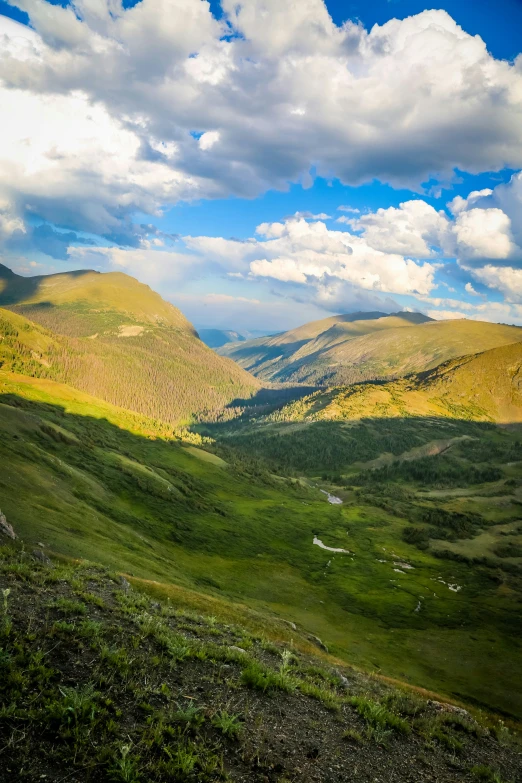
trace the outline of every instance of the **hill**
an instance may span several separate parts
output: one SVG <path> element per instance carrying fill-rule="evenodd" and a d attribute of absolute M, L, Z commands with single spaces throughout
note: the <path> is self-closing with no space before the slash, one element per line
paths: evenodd
<path fill-rule="evenodd" d="M 324 391 L 318 391 L 287 406 L 273 414 L 273 420 L 286 421 L 379 418 L 423 416 L 436 416 L 508 424 L 522 421 L 522 343 L 514 343 L 487 351 L 450 360 L 431 370 L 387 383 L 366 383 Z"/>
<path fill-rule="evenodd" d="M 415 542 L 403 540 L 403 530 L 414 516 L 403 517 L 388 499 L 386 507 L 375 507 L 375 492 L 357 497 L 340 488 L 345 504 L 332 505 L 310 482 L 278 478 L 252 458 L 255 448 L 243 452 L 171 439 L 167 425 L 124 410 L 47 379 L 37 379 L 0 371 L 0 508 L 29 553 L 35 548 L 67 558 L 84 558 L 129 575 L 164 596 L 178 597 L 210 614 L 247 621 L 251 611 L 261 614 L 266 624 L 288 629 L 285 639 L 304 638 L 319 651 L 325 644 L 336 658 L 468 702 L 478 703 L 512 717 L 522 717 L 519 618 L 520 591 L 517 556 L 491 554 L 491 563 L 471 568 L 468 563 L 439 558 L 434 550 L 419 551 Z M 445 437 L 465 435 L 482 439 L 488 456 L 497 449 L 495 472 L 472 473 L 469 460 L 478 461 L 474 452 L 456 473 L 466 481 L 493 481 L 504 486 L 503 494 L 519 491 L 507 484 L 519 474 L 513 465 L 515 436 L 509 432 L 491 434 L 489 425 L 453 421 Z M 511 495 L 492 513 L 474 512 L 485 527 L 518 519 L 517 495 Z M 374 435 L 380 450 L 392 440 L 399 454 L 412 435 L 398 428 L 392 434 L 385 419 Z M 429 419 L 422 422 L 425 439 L 437 437 L 439 431 Z M 436 529 L 441 538 L 448 513 L 446 500 L 440 503 L 443 524 Z M 410 564 L 413 569 L 398 577 L 394 562 Z M 343 439 L 328 439 L 335 449 L 346 447 Z M 455 583 L 463 587 L 455 594 L 446 585 Z M 491 639 L 495 639 L 495 656 L 491 656 Z M 415 513 L 425 513 L 426 500 Z M 422 595 L 422 612 L 415 611 Z"/>
<path fill-rule="evenodd" d="M 89 271 L 25 278 L 14 274 L 0 265 L 0 333 L 3 337 L 1 351 L 5 368 L 66 383 L 114 404 L 175 425 L 185 423 L 198 416 L 212 416 L 236 398 L 251 396 L 259 387 L 258 381 L 229 360 L 220 357 L 202 343 L 194 329 L 180 311 L 146 286 L 122 273 L 100 273 Z"/>
<path fill-rule="evenodd" d="M 0 618 L 1 782 L 44 779 L 56 783 L 66 778 L 74 783 L 93 781 L 131 783 L 182 781 L 186 783 L 282 781 L 336 783 L 347 780 L 346 770 L 356 768 L 358 781 L 435 780 L 439 783 L 462 781 L 513 781 L 522 775 L 522 757 L 503 723 L 375 678 L 370 678 L 319 653 L 313 654 L 299 632 L 281 629 L 251 613 L 245 626 L 242 614 L 227 619 L 187 609 L 183 595 L 166 595 L 139 583 L 85 562 L 44 559 L 44 563 L 10 545 L 0 550 L 0 579 L 4 588 Z"/>
<path fill-rule="evenodd" d="M 514 343 L 480 353 L 450 360 L 431 370 L 388 382 L 375 381 L 316 391 L 281 406 L 264 416 L 246 414 L 239 420 L 199 429 L 204 433 L 240 450 L 267 460 L 275 470 L 302 471 L 312 475 L 333 471 L 338 475 L 355 463 L 374 460 L 384 453 L 400 453 L 438 440 L 444 443 L 453 435 L 470 435 L 487 439 L 487 431 L 474 431 L 474 422 L 489 422 L 504 425 L 522 423 L 522 343 Z"/>
<path fill-rule="evenodd" d="M 244 342 L 247 338 L 240 333 L 232 330 L 208 329 L 199 329 L 198 333 L 202 341 L 211 348 L 217 348 L 229 343 L 233 343 Z"/>
<path fill-rule="evenodd" d="M 434 321 L 419 313 L 400 313 L 388 316 L 380 313 L 358 313 L 348 316 L 336 317 L 312 323 L 275 337 L 243 343 L 239 346 L 225 346 L 219 352 L 234 359 L 243 367 L 264 380 L 291 382 L 322 386 L 346 385 L 368 380 L 396 377 L 429 369 L 449 359 L 522 340 L 522 331 L 519 327 L 465 320 L 451 321 Z"/>

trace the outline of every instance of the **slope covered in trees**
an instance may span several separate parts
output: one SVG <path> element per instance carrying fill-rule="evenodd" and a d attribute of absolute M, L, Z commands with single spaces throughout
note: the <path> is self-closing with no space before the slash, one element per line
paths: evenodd
<path fill-rule="evenodd" d="M 522 331 L 519 327 L 465 320 L 449 321 L 434 321 L 418 313 L 400 313 L 388 316 L 381 313 L 356 313 L 315 322 L 277 336 L 224 347 L 219 352 L 232 358 L 243 367 L 264 380 L 283 381 L 323 386 L 347 385 L 367 380 L 400 377 L 410 373 L 430 369 L 449 359 L 515 342 L 522 340 Z"/>
<path fill-rule="evenodd" d="M 271 421 L 328 420 L 353 420 L 370 417 L 434 416 L 503 423 L 522 422 L 522 343 L 514 343 L 484 352 L 450 360 L 429 371 L 386 383 L 367 383 L 316 392 L 285 407 L 272 415 Z"/>
<path fill-rule="evenodd" d="M 180 311 L 146 286 L 121 273 L 102 274 L 89 271 L 30 278 L 15 275 L 4 267 L 0 267 L 0 304 L 7 308 L 0 311 L 0 356 L 6 369 L 60 381 L 119 406 L 174 424 L 185 423 L 196 417 L 212 417 L 235 398 L 248 397 L 258 389 L 259 382 L 231 361 L 217 355 L 200 341 L 196 332 Z"/>

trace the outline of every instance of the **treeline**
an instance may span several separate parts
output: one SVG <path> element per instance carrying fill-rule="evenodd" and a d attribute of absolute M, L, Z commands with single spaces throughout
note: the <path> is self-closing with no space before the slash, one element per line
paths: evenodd
<path fill-rule="evenodd" d="M 386 452 L 397 456 L 434 439 L 468 433 L 478 434 L 480 425 L 474 423 L 425 420 L 420 418 L 398 419 L 367 419 L 348 425 L 335 421 L 319 421 L 315 422 L 265 426 L 247 425 L 221 429 L 217 427 L 209 429 L 207 433 L 219 440 L 223 440 L 244 453 L 253 453 L 267 461 L 279 472 L 302 472 L 317 475 L 324 475 L 328 478 L 339 477 L 343 470 L 358 462 L 364 463 L 375 459 Z M 381 482 L 398 478 L 375 470 L 361 475 L 361 482 Z"/>
<path fill-rule="evenodd" d="M 413 460 L 403 460 L 372 470 L 360 474 L 357 481 L 363 484 L 386 483 L 400 480 L 413 483 L 436 488 L 451 488 L 497 481 L 504 477 L 503 471 L 498 467 L 490 464 L 476 465 L 447 456 L 431 456 Z"/>

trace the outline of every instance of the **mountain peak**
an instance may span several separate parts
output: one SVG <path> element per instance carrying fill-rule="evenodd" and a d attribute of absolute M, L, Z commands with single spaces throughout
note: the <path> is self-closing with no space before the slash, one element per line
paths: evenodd
<path fill-rule="evenodd" d="M 1 263 L 0 264 L 0 279 L 3 279 L 14 278 L 18 277 L 11 269 Z"/>

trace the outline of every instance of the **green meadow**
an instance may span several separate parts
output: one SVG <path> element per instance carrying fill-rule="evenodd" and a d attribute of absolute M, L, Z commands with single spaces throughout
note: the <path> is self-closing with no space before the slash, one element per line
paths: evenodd
<path fill-rule="evenodd" d="M 440 488 L 440 476 L 426 488 L 410 475 L 386 476 L 366 481 L 357 465 L 339 476 L 282 479 L 266 469 L 265 463 L 251 457 L 227 458 L 225 451 L 209 457 L 202 446 L 184 444 L 158 424 L 58 384 L 0 372 L 0 507 L 28 547 L 44 544 L 46 550 L 71 558 L 86 558 L 155 585 L 154 590 L 167 596 L 172 588 L 210 597 L 219 614 L 221 605 L 247 607 L 268 618 L 279 617 L 298 624 L 300 631 L 318 636 L 333 655 L 358 666 L 494 710 L 512 718 L 522 718 L 522 646 L 519 636 L 521 588 L 519 560 L 492 555 L 483 562 L 447 555 L 450 547 L 464 546 L 459 525 L 465 517 L 464 533 L 471 542 L 484 531 L 515 524 L 518 515 L 519 467 L 511 458 L 517 442 L 516 433 L 491 430 L 501 446 L 495 460 L 501 475 L 473 486 L 473 494 L 460 497 L 458 484 Z M 342 495 L 343 505 L 329 505 L 316 484 Z M 429 530 L 427 538 L 406 540 L 404 530 L 413 526 Z M 480 510 L 482 497 L 506 497 L 505 502 Z M 477 454 L 458 453 L 460 463 L 477 461 Z M 348 550 L 337 554 L 312 543 L 315 536 L 327 547 Z M 422 516 L 432 509 L 439 510 L 439 517 Z M 489 438 L 490 425 L 481 425 Z"/>

